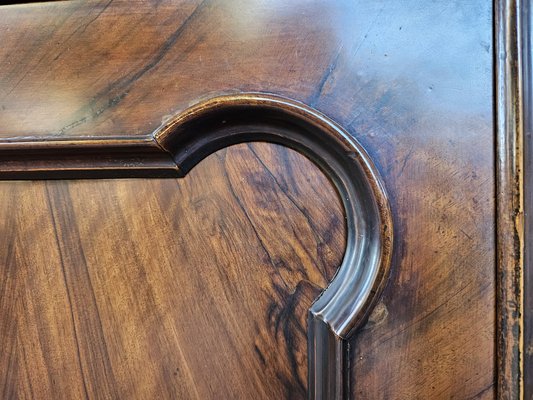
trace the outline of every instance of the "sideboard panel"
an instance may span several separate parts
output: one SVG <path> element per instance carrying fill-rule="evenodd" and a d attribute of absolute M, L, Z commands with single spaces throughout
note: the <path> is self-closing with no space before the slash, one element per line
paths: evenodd
<path fill-rule="evenodd" d="M 184 1 L 74 1 L 0 7 L 0 136 L 4 143 L 23 138 L 139 137 L 148 135 L 173 115 L 198 102 L 218 95 L 248 91 L 272 93 L 300 101 L 331 117 L 365 148 L 384 181 L 394 219 L 394 251 L 389 282 L 368 321 L 351 340 L 351 396 L 358 399 L 494 399 L 496 355 L 495 166 L 492 6 L 489 1 L 293 1 Z M 2 213 L 0 260 L 6 260 L 0 280 L 0 341 L 12 350 L 1 354 L 0 393 L 54 394 L 70 385 L 74 397 L 101 392 L 143 398 L 152 396 L 214 398 L 305 398 L 306 384 L 305 312 L 338 267 L 344 250 L 345 233 L 341 207 L 329 182 L 302 157 L 279 147 L 253 144 L 222 150 L 198 165 L 185 180 L 135 180 L 0 182 Z"/>

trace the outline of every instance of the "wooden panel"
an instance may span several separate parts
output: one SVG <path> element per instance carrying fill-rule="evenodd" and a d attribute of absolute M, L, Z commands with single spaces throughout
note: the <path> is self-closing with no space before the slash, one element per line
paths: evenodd
<path fill-rule="evenodd" d="M 307 384 L 306 311 L 335 271 L 344 250 L 344 228 L 342 210 L 335 190 L 317 168 L 293 151 L 275 145 L 255 144 L 233 146 L 206 159 L 183 180 L 54 181 L 1 183 L 3 221 L 0 236 L 12 238 L 0 247 L 0 259 L 6 260 L 2 286 L 0 341 L 4 344 L 0 367 L 3 372 L 0 388 L 4 398 L 155 398 L 304 398 Z"/>
<path fill-rule="evenodd" d="M 135 1 L 78 1 L 5 7 L 1 9 L 0 34 L 8 40 L 0 50 L 0 68 L 3 72 L 0 85 L 1 111 L 1 136 L 38 135 L 67 135 L 143 134 L 154 130 L 165 117 L 185 108 L 198 99 L 214 94 L 239 90 L 276 92 L 297 99 L 307 99 L 317 92 L 317 84 L 342 44 L 335 30 L 335 22 L 341 18 L 340 11 L 325 2 L 318 2 L 310 8 L 305 1 L 290 2 L 208 1 L 187 0 L 178 2 Z"/>
<path fill-rule="evenodd" d="M 460 2 L 316 1 L 232 1 L 136 2 L 73 2 L 49 5 L 14 6 L 0 10 L 4 46 L 0 51 L 0 99 L 0 134 L 4 137 L 60 135 L 147 135 L 170 115 L 201 99 L 222 93 L 246 90 L 273 92 L 304 101 L 335 119 L 365 146 L 380 170 L 391 198 L 396 230 L 395 257 L 389 286 L 366 327 L 353 339 L 353 395 L 363 399 L 488 398 L 494 397 L 495 323 L 494 162 L 491 4 L 485 1 Z M 105 181 L 100 192 L 112 192 L 123 183 Z M 141 202 L 153 194 L 140 192 L 135 185 L 135 200 Z M 302 396 L 301 385 L 290 382 L 289 387 L 300 387 L 290 394 Z M 30 251 L 26 242 L 19 244 L 20 255 Z M 261 188 L 262 182 L 254 182 L 251 193 Z M 300 165 L 303 180 L 308 170 Z M 115 200 L 107 197 L 101 207 Z M 13 203 L 12 194 L 2 194 Z"/>

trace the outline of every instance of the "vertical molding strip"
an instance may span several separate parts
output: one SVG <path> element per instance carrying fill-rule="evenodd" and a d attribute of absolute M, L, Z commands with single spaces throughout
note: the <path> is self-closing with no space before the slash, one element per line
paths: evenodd
<path fill-rule="evenodd" d="M 533 243 L 531 239 L 533 235 L 533 144 L 532 136 L 533 130 L 533 51 L 532 31 L 533 17 L 531 1 L 525 1 L 520 9 L 519 32 L 521 40 L 521 59 L 519 65 L 521 69 L 522 111 L 523 162 L 524 216 L 524 261 L 523 284 L 523 353 L 523 384 L 524 398 L 533 400 L 533 272 L 532 268 L 533 262 Z"/>
<path fill-rule="evenodd" d="M 523 127 L 523 103 L 521 13 L 523 6 L 521 0 L 496 0 L 494 6 L 495 72 L 496 157 L 497 267 L 497 397 L 502 400 L 523 399 L 523 277 L 524 255 Z"/>

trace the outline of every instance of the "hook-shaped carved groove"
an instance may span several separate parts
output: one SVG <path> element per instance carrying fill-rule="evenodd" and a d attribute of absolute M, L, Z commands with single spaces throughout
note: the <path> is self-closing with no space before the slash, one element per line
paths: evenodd
<path fill-rule="evenodd" d="M 391 213 L 385 191 L 377 172 L 369 157 L 360 145 L 340 127 L 326 117 L 303 104 L 273 95 L 252 93 L 221 96 L 195 105 L 166 122 L 151 135 L 138 138 L 127 137 L 87 138 L 28 138 L 0 140 L 0 179 L 62 179 L 140 177 L 170 177 L 183 176 L 205 157 L 219 149 L 241 142 L 266 141 L 285 145 L 302 153 L 314 162 L 334 183 L 343 201 L 347 226 L 347 245 L 343 261 L 334 278 L 309 310 L 308 331 L 309 397 L 315 400 L 345 399 L 349 394 L 348 339 L 361 324 L 372 309 L 384 285 L 391 259 L 393 229 Z"/>
<path fill-rule="evenodd" d="M 337 273 L 327 288 L 314 303 L 308 312 L 309 399 L 343 399 L 348 395 L 349 371 L 346 339 L 352 334 L 368 314 L 385 282 L 390 263 L 392 244 L 392 218 L 386 194 L 376 170 L 365 151 L 352 137 L 330 120 L 316 111 L 300 103 L 270 95 L 258 94 L 240 94 L 215 98 L 192 107 L 168 122 L 155 133 L 155 140 L 172 155 L 177 165 L 184 174 L 205 157 L 215 151 L 232 144 L 249 141 L 266 141 L 285 145 L 302 153 L 318 165 L 321 170 L 333 181 L 342 199 L 346 214 L 347 230 L 347 245 L 343 261 Z"/>

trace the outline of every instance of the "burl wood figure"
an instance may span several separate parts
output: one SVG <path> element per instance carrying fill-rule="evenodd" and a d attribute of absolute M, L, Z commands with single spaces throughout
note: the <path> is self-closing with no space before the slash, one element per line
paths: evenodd
<path fill-rule="evenodd" d="M 314 1 L 250 0 L 108 1 L 41 2 L 0 6 L 0 370 L 1 399 L 297 399 L 328 400 L 365 399 L 533 399 L 533 330 L 529 234 L 531 130 L 531 5 L 520 0 L 472 1 Z"/>

